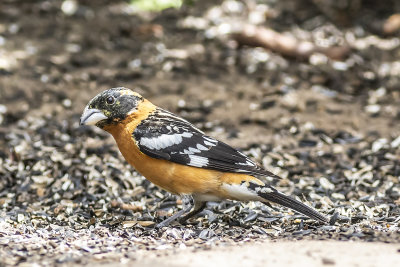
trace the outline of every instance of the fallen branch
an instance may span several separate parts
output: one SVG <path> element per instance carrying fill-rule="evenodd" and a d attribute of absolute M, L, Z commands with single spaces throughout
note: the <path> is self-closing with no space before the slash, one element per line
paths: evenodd
<path fill-rule="evenodd" d="M 240 46 L 246 45 L 256 47 L 262 47 L 289 57 L 294 57 L 302 59 L 307 59 L 314 53 L 321 53 L 334 60 L 342 60 L 350 53 L 350 47 L 346 46 L 330 47 L 320 47 L 311 42 L 303 41 L 299 40 L 292 36 L 284 35 L 268 28 L 251 25 L 245 25 L 241 32 L 232 34 L 232 38 L 237 41 Z"/>

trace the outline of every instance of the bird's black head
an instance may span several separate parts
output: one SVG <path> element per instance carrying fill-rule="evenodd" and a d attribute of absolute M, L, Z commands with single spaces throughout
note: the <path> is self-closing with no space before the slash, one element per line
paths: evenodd
<path fill-rule="evenodd" d="M 81 125 L 95 125 L 103 129 L 106 125 L 116 124 L 122 121 L 130 114 L 136 111 L 139 103 L 143 101 L 143 97 L 139 94 L 127 88 L 120 87 L 118 88 L 112 88 L 104 91 L 93 98 L 87 105 L 81 117 L 80 122 Z"/>

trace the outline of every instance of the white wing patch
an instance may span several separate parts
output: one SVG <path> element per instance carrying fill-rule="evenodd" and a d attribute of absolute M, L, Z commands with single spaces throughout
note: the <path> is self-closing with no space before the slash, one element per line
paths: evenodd
<path fill-rule="evenodd" d="M 216 143 L 212 143 L 207 141 L 204 141 L 204 145 L 205 144 L 209 146 L 216 146 Z"/>
<path fill-rule="evenodd" d="M 261 197 L 257 195 L 257 193 L 250 189 L 246 186 L 246 183 L 238 184 L 230 184 L 224 183 L 226 184 L 222 184 L 221 188 L 228 194 L 229 198 L 236 200 L 249 201 L 259 201 L 263 199 Z"/>
<path fill-rule="evenodd" d="M 205 145 L 210 146 L 216 146 L 218 143 L 218 141 L 212 138 L 205 136 L 203 136 L 204 142 Z"/>
<path fill-rule="evenodd" d="M 249 166 L 255 166 L 257 165 L 249 160 L 245 160 L 247 161 L 244 163 L 240 162 L 234 163 L 238 165 Z"/>
<path fill-rule="evenodd" d="M 200 144 L 197 144 L 196 148 L 197 146 L 197 149 L 202 150 L 210 150 L 208 148 Z"/>
<path fill-rule="evenodd" d="M 196 144 L 194 148 L 194 146 L 185 148 L 183 151 L 179 152 L 181 154 L 192 155 L 200 153 L 204 151 L 210 150 L 210 148 L 216 146 L 218 142 L 218 141 L 208 137 L 204 136 L 203 135 L 203 139 L 204 145 L 200 143 Z M 207 158 L 195 156 L 198 157 L 196 158 L 194 156 L 192 161 L 195 162 L 192 164 L 197 164 L 198 158 L 202 158 L 203 160 L 198 165 L 202 164 L 205 159 Z M 181 135 L 187 138 L 186 134 L 191 134 L 186 132 Z M 197 166 L 195 167 L 200 167 L 205 166 L 209 163 L 207 159 L 207 164 L 205 164 L 201 166 Z M 194 166 L 196 165 L 191 165 Z"/>
<path fill-rule="evenodd" d="M 195 153 L 200 153 L 201 151 L 199 149 L 191 147 L 187 148 L 190 149 L 188 150 L 194 154 Z"/>
<path fill-rule="evenodd" d="M 163 149 L 170 146 L 180 144 L 182 141 L 182 137 L 184 137 L 188 138 L 192 136 L 194 134 L 185 132 L 186 133 L 178 134 L 163 134 L 159 136 L 150 138 L 144 137 L 141 138 L 139 144 L 145 146 L 150 149 L 154 149 L 158 150 Z"/>
<path fill-rule="evenodd" d="M 218 141 L 210 137 L 204 136 L 203 137 L 204 139 L 210 142 L 214 142 L 217 143 Z"/>
<path fill-rule="evenodd" d="M 169 134 L 163 134 L 156 137 L 148 138 L 150 137 L 143 137 L 139 140 L 140 145 L 146 146 L 149 149 L 161 150 L 174 145 L 178 145 L 183 142 L 183 138 L 189 138 L 193 136 L 193 134 L 189 132 L 183 132 L 185 133 Z M 218 141 L 212 139 L 205 136 L 203 140 L 204 144 L 197 144 L 193 146 L 187 147 L 180 152 L 175 152 L 172 154 L 179 153 L 179 154 L 192 155 L 197 154 L 208 150 L 212 147 L 217 145 Z M 193 157 L 193 161 L 192 166 L 200 167 L 205 166 L 208 162 L 207 158 L 197 156 Z"/>
<path fill-rule="evenodd" d="M 209 162 L 208 158 L 200 156 L 193 155 L 189 155 L 190 163 L 189 161 L 188 165 L 196 167 L 202 167 L 207 166 Z"/>
<path fill-rule="evenodd" d="M 193 134 L 189 132 L 185 132 L 181 134 L 183 137 L 189 138 L 193 136 Z"/>

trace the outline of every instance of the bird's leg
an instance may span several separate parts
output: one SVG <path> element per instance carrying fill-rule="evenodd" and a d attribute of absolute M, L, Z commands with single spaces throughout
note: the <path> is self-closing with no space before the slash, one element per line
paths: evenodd
<path fill-rule="evenodd" d="M 193 203 L 193 199 L 191 196 L 185 195 L 183 196 L 182 197 L 182 203 L 183 209 L 178 212 L 177 212 L 171 216 L 160 223 L 156 225 L 156 228 L 161 228 L 167 226 L 172 222 L 176 220 L 184 214 L 188 212 L 192 209 L 193 206 L 192 201 Z"/>
<path fill-rule="evenodd" d="M 181 224 L 188 220 L 190 218 L 202 211 L 206 206 L 206 202 L 201 201 L 197 201 L 195 200 L 194 206 L 193 210 L 189 212 L 184 216 L 180 219 L 179 220 L 179 221 Z"/>

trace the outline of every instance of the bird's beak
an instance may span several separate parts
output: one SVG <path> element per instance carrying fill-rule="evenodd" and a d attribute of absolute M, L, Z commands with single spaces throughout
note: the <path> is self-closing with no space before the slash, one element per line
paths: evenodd
<path fill-rule="evenodd" d="M 85 109 L 80 119 L 80 125 L 95 125 L 99 122 L 103 120 L 108 119 L 108 117 L 103 114 L 104 113 L 97 109 L 91 109 L 85 108 Z"/>

